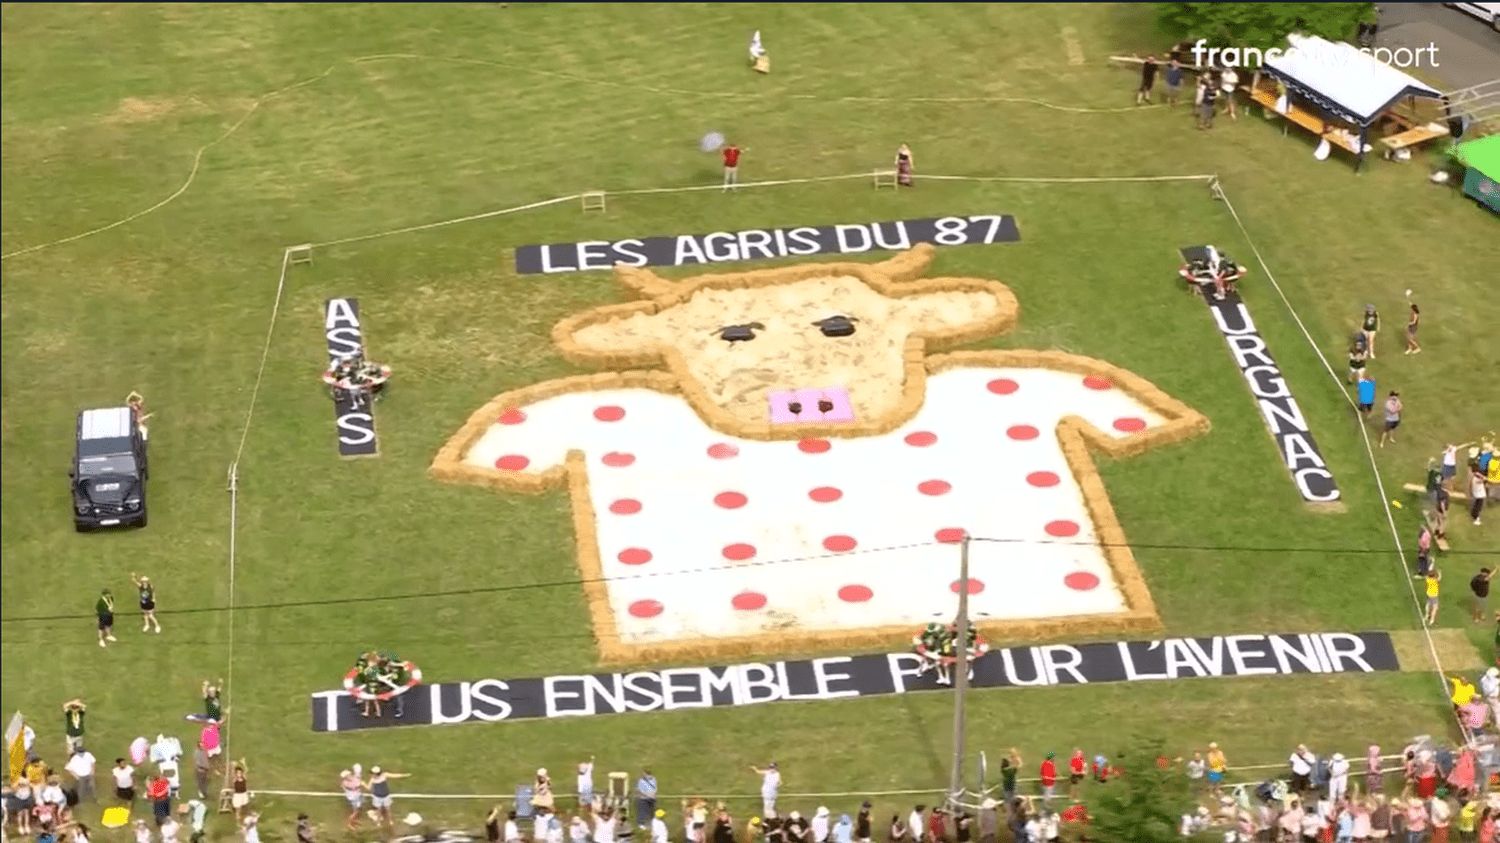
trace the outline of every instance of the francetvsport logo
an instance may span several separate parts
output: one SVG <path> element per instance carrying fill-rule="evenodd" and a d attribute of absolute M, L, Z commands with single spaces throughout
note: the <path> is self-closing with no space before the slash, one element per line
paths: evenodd
<path fill-rule="evenodd" d="M 1210 46 L 1206 39 L 1198 39 L 1191 48 L 1194 65 L 1200 67 L 1257 68 L 1284 57 L 1306 59 L 1335 68 L 1356 68 L 1352 58 L 1355 53 L 1362 53 L 1390 66 L 1403 69 L 1440 67 L 1437 55 L 1438 49 L 1434 41 L 1423 47 L 1358 47 L 1336 42 L 1318 42 L 1307 40 L 1286 48 L 1228 47 Z"/>

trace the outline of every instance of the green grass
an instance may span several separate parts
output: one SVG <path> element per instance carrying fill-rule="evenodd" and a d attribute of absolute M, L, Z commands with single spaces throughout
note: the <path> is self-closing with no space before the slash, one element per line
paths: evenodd
<path fill-rule="evenodd" d="M 1496 425 L 1476 374 L 1485 243 L 1495 240 L 1494 218 L 1422 180 L 1421 165 L 1315 163 L 1308 137 L 1285 137 L 1255 114 L 1196 133 L 1186 112 L 1068 113 L 1020 103 L 907 102 L 904 97 L 1025 97 L 1103 109 L 1129 105 L 1133 75 L 1103 66 L 1108 53 L 1161 48 L 1146 7 L 957 6 L 535 6 L 7 6 L 3 8 L 3 252 L 89 230 L 147 207 L 180 186 L 199 147 L 224 134 L 262 94 L 326 75 L 272 98 L 206 155 L 190 189 L 159 211 L 100 235 L 3 261 L 3 707 L 35 716 L 50 759 L 57 704 L 83 694 L 101 758 L 195 710 L 198 680 L 225 674 L 231 633 L 235 652 L 231 752 L 249 757 L 255 787 L 331 790 L 337 769 L 357 760 L 415 773 L 413 792 L 505 792 L 537 765 L 560 771 L 591 752 L 610 770 L 653 765 L 668 792 L 754 793 L 745 764 L 777 756 L 794 792 L 930 787 L 945 782 L 949 701 L 943 694 L 550 722 L 311 735 L 306 694 L 330 687 L 359 649 L 377 643 L 418 661 L 431 679 L 579 672 L 594 664 L 564 496 L 514 497 L 431 482 L 424 467 L 461 420 L 499 391 L 574 372 L 550 346 L 549 327 L 565 315 L 621 295 L 605 274 L 514 277 L 509 249 L 527 243 L 984 212 L 1016 214 L 1022 243 L 941 251 L 935 273 L 1000 278 L 1018 292 L 1021 324 L 995 347 L 1057 347 L 1101 357 L 1142 374 L 1212 418 L 1210 436 L 1102 467 L 1113 500 L 1171 634 L 1410 628 L 1416 621 L 1361 440 L 1344 400 L 1257 268 L 1245 288 L 1255 318 L 1285 372 L 1344 491 L 1344 513 L 1313 513 L 1301 505 L 1206 313 L 1171 285 L 1177 246 L 1211 241 L 1248 261 L 1251 249 L 1201 184 L 1047 185 L 931 183 L 894 195 L 851 183 L 611 199 L 608 214 L 582 218 L 572 205 L 326 249 L 290 274 L 243 460 L 233 628 L 228 613 L 226 468 L 239 444 L 285 245 L 377 232 L 592 189 L 689 185 L 715 179 L 715 160 L 694 151 L 698 135 L 719 129 L 747 148 L 744 179 L 865 172 L 909 141 L 925 173 L 1082 176 L 1215 172 L 1308 328 L 1335 366 L 1363 303 L 1377 302 L 1388 322 L 1373 373 L 1408 400 L 1400 443 L 1376 453 L 1393 498 L 1446 439 L 1468 439 Z M 1128 734 L 1154 732 L 1182 751 L 1217 738 L 1236 763 L 1278 760 L 1299 739 L 1346 751 L 1444 728 L 1444 703 L 1430 674 L 991 691 L 972 698 L 975 747 L 1115 751 Z M 153 406 L 152 526 L 137 533 L 77 537 L 68 523 L 63 485 L 74 412 L 116 400 L 135 387 Z M 328 402 L 314 381 L 322 352 L 321 301 L 332 294 L 360 297 L 372 352 L 398 366 L 399 384 L 380 412 L 381 458 L 345 464 L 334 456 Z M 145 640 L 123 617 L 119 647 L 96 648 L 87 611 L 100 586 L 126 594 L 131 569 L 160 580 L 166 634 Z M 1454 517 L 1450 596 L 1500 540 Z M 1401 290 L 1412 287 L 1424 308 L 1424 354 L 1400 356 Z M 740 63 L 752 29 L 764 30 L 776 73 L 754 78 Z M 1069 66 L 1061 27 L 1076 28 L 1089 63 Z M 1315 553 L 1169 549 L 1174 546 L 1327 548 Z M 424 814 L 472 818 L 473 804 L 417 805 Z M 1416 526 L 1412 499 L 1397 521 L 1408 541 Z M 269 818 L 311 803 L 267 803 Z M 427 56 L 351 62 L 377 53 Z"/>

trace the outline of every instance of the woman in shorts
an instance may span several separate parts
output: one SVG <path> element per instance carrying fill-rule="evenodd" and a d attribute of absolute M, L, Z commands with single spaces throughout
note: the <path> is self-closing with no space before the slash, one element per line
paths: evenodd
<path fill-rule="evenodd" d="M 114 599 L 109 589 L 104 589 L 96 602 L 96 610 L 99 644 L 101 648 L 107 647 L 107 642 L 112 642 L 117 640 L 112 631 L 114 620 Z"/>
<path fill-rule="evenodd" d="M 1420 353 L 1421 348 L 1417 340 L 1417 336 L 1420 320 L 1420 311 L 1417 304 L 1411 302 L 1408 321 L 1406 328 L 1406 349 L 1403 354 L 1413 354 Z"/>
<path fill-rule="evenodd" d="M 139 605 L 143 615 L 143 632 L 151 632 L 154 627 L 154 632 L 159 634 L 161 630 L 160 624 L 155 615 L 156 603 L 154 596 L 154 586 L 146 575 L 138 577 L 132 572 L 131 579 L 138 589 Z"/>
<path fill-rule="evenodd" d="M 1373 304 L 1366 304 L 1362 324 L 1362 331 L 1365 337 L 1368 355 L 1370 359 L 1375 359 L 1375 340 L 1379 327 L 1379 318 L 1377 310 Z"/>
<path fill-rule="evenodd" d="M 237 822 L 244 819 L 243 813 L 250 801 L 246 771 L 243 761 L 235 764 L 233 768 L 231 804 L 234 810 Z"/>
<path fill-rule="evenodd" d="M 343 769 L 340 774 L 340 785 L 342 793 L 348 804 L 351 812 L 346 821 L 346 828 L 351 829 L 357 828 L 364 799 L 364 783 L 360 775 L 348 769 Z M 498 839 L 498 824 L 497 827 L 497 837 L 492 839 Z"/>
<path fill-rule="evenodd" d="M 1363 333 L 1357 333 L 1351 343 L 1349 349 L 1349 367 L 1348 382 L 1353 383 L 1358 381 L 1363 374 L 1366 367 L 1366 361 L 1368 353 L 1366 341 Z"/>

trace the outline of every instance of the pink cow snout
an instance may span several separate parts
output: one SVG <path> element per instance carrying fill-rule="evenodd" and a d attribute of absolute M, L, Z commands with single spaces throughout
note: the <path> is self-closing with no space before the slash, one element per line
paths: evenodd
<path fill-rule="evenodd" d="M 774 424 L 821 422 L 849 422 L 855 419 L 847 388 L 839 387 L 825 388 L 808 388 L 775 391 L 769 394 L 770 421 Z"/>

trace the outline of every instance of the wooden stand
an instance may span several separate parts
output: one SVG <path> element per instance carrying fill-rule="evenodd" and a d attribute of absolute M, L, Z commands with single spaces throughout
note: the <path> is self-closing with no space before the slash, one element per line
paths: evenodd
<path fill-rule="evenodd" d="M 602 212 L 606 211 L 606 194 L 602 191 L 594 191 L 581 194 L 581 204 L 583 212 L 598 211 Z"/>
<path fill-rule="evenodd" d="M 897 171 L 888 169 L 874 170 L 872 174 L 874 188 L 879 189 L 883 187 L 888 187 L 894 189 L 898 187 L 897 176 Z"/>
<path fill-rule="evenodd" d="M 287 249 L 287 255 L 289 263 L 294 265 L 299 264 L 312 264 L 312 244 L 299 244 L 301 245 L 292 246 Z"/>

